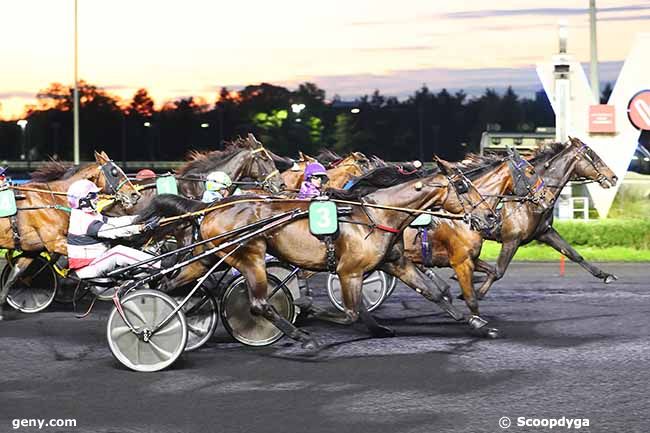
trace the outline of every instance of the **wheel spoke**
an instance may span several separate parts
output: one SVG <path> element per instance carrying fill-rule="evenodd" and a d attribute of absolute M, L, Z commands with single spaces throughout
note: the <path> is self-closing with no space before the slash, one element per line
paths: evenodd
<path fill-rule="evenodd" d="M 188 330 L 189 332 L 193 333 L 193 334 L 201 337 L 206 335 L 206 330 L 199 327 L 195 326 L 188 322 L 187 324 Z"/>
<path fill-rule="evenodd" d="M 129 334 L 133 332 L 131 330 L 128 326 L 125 325 L 121 326 L 116 326 L 115 328 L 111 329 L 111 337 L 115 340 L 119 339 L 119 338 Z"/>
<path fill-rule="evenodd" d="M 123 304 L 122 307 L 126 314 L 127 311 L 137 318 L 144 325 L 148 324 L 147 323 L 146 319 L 139 308 L 135 303 L 136 302 L 130 302 L 127 304 Z"/>
<path fill-rule="evenodd" d="M 381 280 L 381 277 L 379 276 L 375 276 L 375 277 L 367 279 L 363 281 L 363 284 L 368 284 L 376 282 Z"/>
<path fill-rule="evenodd" d="M 154 339 L 150 339 L 148 343 L 161 360 L 167 360 L 173 357 L 173 353 L 166 350 L 161 347 L 152 340 Z"/>
<path fill-rule="evenodd" d="M 176 320 L 172 319 L 165 327 L 156 331 L 154 335 L 158 336 L 165 335 L 171 332 L 176 330 L 181 324 L 180 320 Z"/>

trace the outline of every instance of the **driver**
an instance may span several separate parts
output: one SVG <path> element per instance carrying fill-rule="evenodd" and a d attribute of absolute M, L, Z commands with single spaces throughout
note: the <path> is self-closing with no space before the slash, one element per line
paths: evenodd
<path fill-rule="evenodd" d="M 100 214 L 97 210 L 99 188 L 91 181 L 83 179 L 75 182 L 68 188 L 67 197 L 71 210 L 67 239 L 68 256 L 70 269 L 75 271 L 78 277 L 82 279 L 99 277 L 114 269 L 148 259 L 154 256 L 138 250 L 121 245 L 111 248 L 106 240 L 133 236 L 140 233 L 154 230 L 158 225 L 159 218 L 155 217 L 143 224 L 132 224 L 137 216 L 107 217 Z M 156 263 L 151 265 L 156 268 L 160 265 Z"/>
<path fill-rule="evenodd" d="M 210 203 L 234 195 L 241 195 L 241 191 L 238 187 L 232 194 L 230 190 L 233 184 L 231 178 L 225 172 L 219 171 L 213 171 L 206 177 L 205 186 L 205 192 L 203 193 L 202 200 L 205 203 Z"/>
<path fill-rule="evenodd" d="M 302 199 L 315 197 L 321 195 L 323 186 L 328 180 L 328 176 L 324 166 L 317 162 L 308 164 L 305 169 L 304 174 L 305 181 L 302 183 L 298 197 L 298 198 Z"/>

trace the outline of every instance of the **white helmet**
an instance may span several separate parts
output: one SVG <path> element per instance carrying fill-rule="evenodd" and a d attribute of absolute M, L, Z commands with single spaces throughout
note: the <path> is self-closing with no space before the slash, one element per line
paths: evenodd
<path fill-rule="evenodd" d="M 230 177 L 225 173 L 221 171 L 214 171 L 209 174 L 206 179 L 205 186 L 206 190 L 211 191 L 217 191 L 228 188 L 232 185 L 232 181 Z"/>
<path fill-rule="evenodd" d="M 67 191 L 67 196 L 68 202 L 73 209 L 78 209 L 84 207 L 93 207 L 93 199 L 97 199 L 97 193 L 101 190 L 91 181 L 86 179 L 82 179 L 71 184 Z M 95 198 L 88 197 L 94 194 Z"/>

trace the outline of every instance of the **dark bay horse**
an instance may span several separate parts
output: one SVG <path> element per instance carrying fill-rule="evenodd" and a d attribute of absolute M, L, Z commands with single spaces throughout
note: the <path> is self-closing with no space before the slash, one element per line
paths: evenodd
<path fill-rule="evenodd" d="M 491 275 L 496 272 L 491 265 L 479 259 L 483 240 L 483 233 L 473 230 L 465 222 L 435 218 L 431 227 L 420 229 L 410 228 L 404 231 L 405 254 L 412 262 L 428 267 L 453 267 L 465 301 L 472 314 L 480 315 L 473 283 L 473 276 L 475 269 Z M 485 198 L 491 208 L 495 208 L 498 202 L 504 200 L 514 202 L 533 202 L 544 209 L 548 208 L 553 198 L 551 191 L 543 187 L 534 189 L 534 185 L 540 185 L 541 181 L 530 164 L 512 150 L 506 158 L 471 155 L 464 161 L 454 164 L 456 168 L 461 168 Z M 447 290 L 446 283 L 442 281 L 443 288 Z"/>
<path fill-rule="evenodd" d="M 496 272 L 489 275 L 478 291 L 479 299 L 486 295 L 492 284 L 503 276 L 518 247 L 535 240 L 545 243 L 588 270 L 591 274 L 607 283 L 615 280 L 616 276 L 605 272 L 586 261 L 552 226 L 553 216 L 552 206 L 545 211 L 530 203 L 513 203 L 505 203 L 501 210 L 502 222 L 500 230 L 490 233 L 486 238 L 502 242 L 502 247 L 496 265 Z M 571 138 L 567 144 L 556 143 L 538 150 L 530 161 L 544 181 L 547 188 L 552 188 L 554 195 L 553 203 L 556 201 L 565 185 L 572 179 L 585 179 L 597 182 L 605 189 L 615 185 L 618 179 L 613 172 L 591 148 L 577 138 Z"/>
<path fill-rule="evenodd" d="M 20 274 L 31 263 L 33 256 L 45 251 L 52 254 L 67 255 L 66 239 L 69 222 L 69 211 L 66 211 L 68 205 L 66 194 L 68 187 L 77 180 L 86 179 L 93 181 L 104 193 L 114 195 L 122 205 L 131 209 L 141 196 L 124 173 L 104 152 L 99 153 L 95 152 L 96 163 L 71 168 L 57 162 L 49 162 L 32 174 L 32 181 L 14 188 L 16 192 L 24 197 L 17 201 L 18 212 L 15 217 L 0 218 L 0 248 L 11 250 L 19 250 L 25 253 L 12 262 L 13 269 L 0 293 L 0 318 L 2 318 L 2 311 L 9 289 Z"/>
<path fill-rule="evenodd" d="M 465 320 L 473 328 L 483 327 L 487 322 L 475 315 L 467 318 L 444 298 L 443 294 L 431 280 L 401 253 L 401 234 L 416 215 L 412 213 L 352 205 L 352 214 L 346 219 L 357 224 L 341 223 L 339 233 L 335 240 L 336 272 L 340 278 L 345 306 L 345 323 L 351 323 L 361 318 L 375 336 L 390 336 L 392 331 L 378 324 L 365 308 L 361 300 L 363 274 L 379 268 L 397 277 L 426 298 L 436 303 L 456 320 Z M 308 220 L 298 219 L 250 240 L 226 259 L 227 263 L 240 271 L 247 281 L 253 312 L 266 318 L 289 337 L 302 342 L 309 349 L 317 346 L 314 340 L 278 314 L 266 300 L 267 284 L 265 256 L 267 252 L 287 263 L 312 271 L 326 271 L 328 267 L 327 245 L 310 234 Z M 470 212 L 473 224 L 482 230 L 494 224 L 494 214 L 470 182 L 440 160 L 444 175 L 436 174 L 408 181 L 365 195 L 361 199 L 364 203 L 388 205 L 418 209 L 440 207 L 451 213 Z M 201 237 L 208 238 L 283 212 L 296 209 L 307 209 L 311 201 L 289 200 L 261 200 L 250 203 L 244 196 L 226 199 L 232 205 L 209 212 L 201 223 Z M 187 268 L 173 280 L 163 284 L 163 289 L 172 288 L 192 280 L 198 274 Z M 173 200 L 179 209 L 194 210 L 201 205 L 176 197 L 160 197 Z M 158 213 L 160 209 L 152 209 L 151 213 Z"/>

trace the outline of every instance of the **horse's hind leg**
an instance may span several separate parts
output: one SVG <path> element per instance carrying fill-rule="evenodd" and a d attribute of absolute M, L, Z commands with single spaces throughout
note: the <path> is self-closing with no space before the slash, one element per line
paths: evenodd
<path fill-rule="evenodd" d="M 363 274 L 353 274 L 339 273 L 339 275 L 345 309 L 345 313 L 350 322 L 354 322 L 359 317 L 368 328 L 372 336 L 378 338 L 391 337 L 395 335 L 394 331 L 387 327 L 380 325 L 372 315 L 368 311 L 362 299 Z"/>
<path fill-rule="evenodd" d="M 21 274 L 29 265 L 33 259 L 28 257 L 19 257 L 13 264 L 13 266 L 7 280 L 0 290 L 0 320 L 3 320 L 3 309 L 10 289 Z M 11 266 L 9 263 L 5 266 Z"/>
<path fill-rule="evenodd" d="M 240 263 L 237 267 L 241 271 L 247 282 L 251 304 L 251 312 L 262 316 L 268 320 L 288 337 L 301 342 L 304 349 L 315 350 L 318 346 L 317 342 L 305 332 L 298 328 L 277 312 L 273 305 L 267 302 L 268 288 L 267 276 L 264 258 L 264 253 L 258 261 L 256 257 L 249 256 L 245 267 Z"/>

